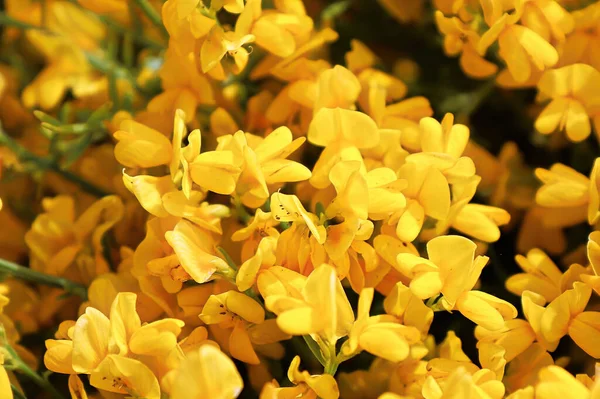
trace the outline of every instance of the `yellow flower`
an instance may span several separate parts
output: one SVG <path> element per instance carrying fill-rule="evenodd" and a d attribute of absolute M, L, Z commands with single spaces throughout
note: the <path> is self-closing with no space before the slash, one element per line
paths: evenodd
<path fill-rule="evenodd" d="M 427 398 L 437 399 L 459 397 L 476 397 L 490 399 L 499 399 L 504 397 L 505 390 L 503 384 L 499 381 L 495 380 L 494 373 L 486 369 L 479 370 L 473 373 L 463 367 L 458 367 L 451 372 L 443 381 L 438 382 L 431 375 L 427 378 L 423 387 L 423 396 Z"/>
<path fill-rule="evenodd" d="M 571 14 L 574 21 L 574 28 L 572 33 L 567 36 L 565 42 L 559 46 L 560 60 L 559 62 L 560 66 L 565 66 L 580 63 L 588 64 L 600 71 L 600 57 L 599 59 L 597 49 L 600 42 L 600 28 L 598 28 L 600 21 L 600 5 L 597 3 L 593 3 L 585 7 L 574 11 Z"/>
<path fill-rule="evenodd" d="M 255 253 L 256 249 L 264 237 L 278 237 L 279 233 L 275 227 L 280 223 L 273 217 L 272 212 L 265 212 L 258 208 L 257 207 L 255 214 L 250 220 L 247 226 L 240 229 L 234 232 L 231 237 L 231 241 L 238 242 L 243 241 L 243 245 L 241 251 L 241 257 L 242 261 L 245 261 L 252 257 Z"/>
<path fill-rule="evenodd" d="M 133 250 L 127 247 L 120 247 L 120 254 L 121 261 L 117 268 L 116 273 L 107 273 L 96 277 L 88 287 L 88 301 L 83 303 L 80 307 L 80 314 L 88 307 L 92 307 L 99 310 L 105 315 L 109 315 L 112 304 L 119 292 L 134 292 L 137 296 L 136 309 L 142 321 L 154 321 L 163 311 L 154 300 L 142 292 L 140 288 L 139 282 L 132 273 L 134 252 Z"/>
<path fill-rule="evenodd" d="M 496 73 L 498 69 L 496 65 L 482 58 L 477 52 L 477 46 L 479 42 L 479 35 L 457 17 L 445 17 L 443 13 L 438 10 L 435 14 L 436 25 L 440 31 L 444 36 L 444 51 L 449 56 L 455 56 L 460 54 L 460 65 L 464 72 L 468 75 L 475 78 L 485 78 Z"/>
<path fill-rule="evenodd" d="M 545 301 L 543 297 L 530 291 L 525 291 L 522 295 L 522 304 L 525 315 L 537 335 L 537 339 L 546 349 L 551 351 L 555 350 L 561 338 L 565 335 L 570 335 L 577 345 L 593 357 L 600 357 L 600 353 L 592 343 L 600 333 L 597 329 L 597 312 L 584 311 L 590 298 L 592 290 L 585 283 L 575 282 L 572 289 L 567 290 L 556 298 L 545 307 Z"/>
<path fill-rule="evenodd" d="M 283 332 L 293 335 L 303 335 L 310 334 L 327 349 L 334 344 L 340 338 L 348 335 L 354 321 L 354 314 L 334 268 L 326 264 L 322 264 L 314 269 L 301 288 L 298 296 L 293 298 L 279 293 L 270 294 L 264 291 L 270 289 L 259 282 L 259 288 L 265 300 L 266 308 L 278 315 L 277 324 Z"/>
<path fill-rule="evenodd" d="M 39 3 L 31 1 L 11 1 L 7 6 L 7 11 L 9 15 L 17 20 L 37 26 L 44 26 L 44 30 L 29 29 L 25 33 L 26 39 L 40 54 L 44 58 L 46 65 L 33 81 L 28 84 L 23 91 L 21 97 L 23 104 L 28 108 L 40 107 L 46 111 L 55 108 L 67 92 L 71 91 L 76 97 L 80 97 L 79 89 L 87 86 L 88 82 L 96 79 L 94 71 L 86 60 L 85 52 L 96 51 L 101 41 L 105 38 L 107 29 L 97 16 L 87 12 L 76 4 L 58 1 L 50 4 L 42 10 L 43 6 Z M 41 20 L 43 14 L 46 20 Z"/>
<path fill-rule="evenodd" d="M 401 191 L 406 187 L 406 182 L 397 178 L 393 170 L 388 168 L 378 168 L 365 172 L 361 167 L 361 163 L 357 161 L 340 161 L 330 170 L 329 179 L 338 193 L 326 210 L 327 217 L 332 218 L 339 216 L 346 218 L 353 217 L 361 219 L 381 220 L 402 209 L 406 206 L 406 201 Z"/>
<path fill-rule="evenodd" d="M 181 363 L 178 369 L 173 371 L 164 378 L 171 379 L 170 398 L 175 399 L 201 399 L 205 398 L 226 399 L 236 398 L 241 392 L 244 385 L 243 381 L 232 360 L 218 349 L 211 345 L 203 345 L 198 349 L 188 354 Z"/>
<path fill-rule="evenodd" d="M 136 311 L 136 295 L 132 293 L 119 293 L 112 304 L 109 318 L 96 309 L 89 307 L 76 323 L 67 329 L 67 336 L 62 337 L 60 329 L 56 336 L 64 339 L 46 341 L 47 352 L 44 357 L 45 366 L 54 372 L 73 374 L 90 374 L 90 384 L 99 389 L 122 394 L 126 393 L 156 399 L 160 398 L 160 390 L 157 378 L 152 370 L 140 359 L 166 367 L 166 359 L 173 350 L 177 353 L 177 338 L 184 324 L 181 320 L 165 318 L 143 325 Z"/>
<path fill-rule="evenodd" d="M 543 296 L 545 300 L 549 302 L 553 300 L 564 291 L 561 281 L 563 276 L 560 270 L 544 252 L 538 249 L 532 249 L 527 253 L 526 257 L 518 254 L 515 259 L 517 263 L 525 273 L 518 273 L 508 278 L 505 284 L 508 290 L 517 295 L 521 295 L 525 290 L 534 292 Z"/>
<path fill-rule="evenodd" d="M 199 316 L 202 321 L 209 325 L 216 325 L 220 328 L 230 330 L 228 341 L 228 350 L 232 357 L 251 364 L 256 364 L 260 362 L 253 346 L 253 337 L 265 340 L 264 334 L 275 339 L 271 341 L 267 338 L 268 344 L 286 338 L 280 331 L 277 335 L 277 327 L 269 321 L 265 321 L 265 312 L 260 304 L 246 295 L 236 291 L 228 291 L 217 295 L 211 295 Z"/>
<path fill-rule="evenodd" d="M 497 40 L 499 44 L 499 55 L 506 63 L 509 71 L 515 81 L 522 83 L 528 80 L 531 75 L 538 71 L 542 71 L 555 65 L 558 60 L 558 54 L 555 48 L 536 32 L 525 26 L 516 24 L 520 16 L 520 12 L 511 15 L 505 14 L 498 18 L 493 18 L 490 22 L 490 29 L 483 34 L 478 44 L 478 53 L 484 55 L 489 47 Z"/>
<path fill-rule="evenodd" d="M 327 239 L 327 232 L 316 215 L 306 211 L 299 199 L 294 195 L 288 195 L 277 192 L 271 196 L 271 206 L 273 219 L 278 222 L 292 222 L 292 226 L 281 233 L 278 238 L 276 253 L 276 264 L 281 265 L 307 275 L 317 266 L 327 260 L 324 244 Z"/>
<path fill-rule="evenodd" d="M 159 73 L 161 79 L 163 91 L 152 99 L 148 104 L 148 111 L 160 114 L 167 118 L 171 118 L 178 108 L 184 111 L 186 124 L 192 122 L 196 114 L 196 110 L 199 105 L 211 105 L 215 104 L 214 92 L 207 77 L 197 69 L 193 49 L 186 49 L 183 55 L 175 46 L 170 46 L 165 53 L 163 65 Z M 205 17 L 201 23 L 210 28 L 214 20 Z M 171 0 L 164 5 L 166 10 Z M 179 41 L 172 41 L 172 43 L 179 43 Z"/>
<path fill-rule="evenodd" d="M 422 118 L 432 116 L 433 112 L 429 100 L 424 97 L 413 97 L 390 105 L 385 107 L 384 113 L 381 121 L 378 121 L 380 127 L 384 129 L 396 129 L 402 131 L 401 138 L 402 147 L 411 151 L 420 151 L 420 133 L 419 122 Z"/>
<path fill-rule="evenodd" d="M 545 399 L 559 397 L 567 399 L 584 398 L 592 398 L 597 396 L 599 391 L 598 384 L 594 384 L 594 388 L 591 392 L 584 384 L 579 381 L 570 373 L 561 367 L 553 365 L 550 365 L 539 371 L 539 381 L 535 387 L 536 393 L 536 398 Z"/>
<path fill-rule="evenodd" d="M 536 335 L 530 325 L 526 320 L 518 319 L 514 319 L 505 321 L 505 326 L 501 329 L 493 331 L 480 326 L 475 327 L 475 335 L 478 341 L 478 345 L 493 344 L 501 347 L 505 350 L 503 358 L 506 362 L 510 362 L 515 358 L 526 351 L 536 339 Z"/>
<path fill-rule="evenodd" d="M 123 216 L 123 204 L 118 196 L 108 196 L 98 200 L 75 220 L 74 200 L 67 196 L 60 196 L 53 198 L 46 198 L 42 202 L 45 212 L 39 215 L 33 223 L 30 230 L 25 234 L 25 241 L 31 252 L 31 267 L 49 274 L 68 276 L 80 282 L 89 283 L 96 276 L 109 271 L 109 267 L 103 255 L 102 241 L 104 234 L 112 228 Z"/>
<path fill-rule="evenodd" d="M 549 170 L 538 168 L 534 171 L 536 175 L 544 184 L 536 193 L 536 202 L 540 205 L 551 208 L 561 208 L 561 214 L 554 215 L 556 219 L 553 223 L 560 226 L 577 224 L 586 219 L 586 212 L 588 224 L 593 224 L 598 220 L 600 210 L 598 177 L 600 173 L 600 159 L 596 159 L 591 174 L 590 179 L 564 164 L 554 164 Z"/>
<path fill-rule="evenodd" d="M 176 271 L 173 270 L 173 263 L 178 264 L 182 267 L 186 274 L 199 283 L 203 283 L 209 280 L 214 273 L 223 273 L 228 275 L 231 270 L 230 266 L 222 259 L 214 254 L 215 241 L 212 237 L 210 233 L 185 220 L 180 220 L 171 231 L 165 232 L 165 239 L 173 249 L 175 259 L 170 259 L 164 266 L 171 268 L 171 271 L 166 270 L 166 275 L 170 274 L 174 280 L 179 280 L 176 276 Z M 185 278 L 181 280 L 185 282 Z M 148 265 L 149 268 L 153 267 Z"/>
<path fill-rule="evenodd" d="M 536 119 L 535 126 L 538 131 L 544 134 L 549 134 L 557 130 L 565 130 L 568 138 L 572 141 L 578 142 L 587 138 L 591 132 L 590 117 L 592 108 L 600 105 L 600 72 L 591 66 L 584 64 L 576 64 L 548 71 L 542 75 L 538 83 L 538 89 L 543 98 L 553 99 Z"/>
<path fill-rule="evenodd" d="M 159 399 L 161 395 L 159 384 L 157 378 L 149 368 L 143 363 L 138 360 L 116 355 L 108 355 L 98 366 L 96 370 L 90 377 L 90 384 L 100 390 L 120 394 L 133 395 L 150 399 Z"/>
<path fill-rule="evenodd" d="M 115 148 L 115 156 L 118 162 L 127 167 L 136 168 L 147 168 L 167 164 L 171 161 L 172 153 L 172 147 L 170 141 L 163 134 L 140 123 L 130 120 L 126 120 L 121 123 L 120 130 L 114 133 L 115 138 L 118 142 Z"/>
<path fill-rule="evenodd" d="M 422 337 L 425 338 L 433 321 L 434 315 L 433 310 L 425 305 L 422 300 L 415 296 L 411 291 L 409 287 L 405 286 L 402 282 L 398 282 L 394 286 L 391 291 L 386 297 L 384 301 L 384 308 L 387 314 L 393 315 L 399 318 L 402 323 L 407 326 L 412 326 L 416 328 L 420 331 Z"/>
<path fill-rule="evenodd" d="M 396 235 L 404 242 L 411 242 L 415 240 L 421 231 L 426 216 L 440 220 L 446 219 L 450 211 L 450 205 L 451 201 L 449 184 L 443 173 L 436 168 L 416 162 L 408 162 L 400 168 L 397 174 L 399 178 L 408 181 L 408 187 L 402 191 L 407 199 L 406 209 L 392 216 L 387 223 L 396 224 Z"/>
<path fill-rule="evenodd" d="M 235 71 L 239 73 L 247 64 L 249 52 L 242 46 L 255 40 L 255 36 L 251 34 L 244 34 L 239 32 L 239 29 L 236 25 L 236 31 L 225 32 L 222 27 L 218 25 L 214 25 L 209 32 L 202 45 L 200 53 L 201 67 L 203 73 L 207 73 L 217 66 L 221 69 L 221 61 L 226 54 L 232 56 L 235 67 Z"/>
<path fill-rule="evenodd" d="M 275 2 L 275 10 L 262 11 L 262 0 L 249 0 L 236 23 L 236 31 L 253 37 L 257 45 L 263 48 L 274 56 L 283 58 L 292 56 L 296 52 L 300 50 L 313 29 L 313 21 L 307 14 L 302 2 L 292 1 L 281 1 Z"/>
<path fill-rule="evenodd" d="M 309 399 L 315 399 L 319 398 L 328 399 L 339 399 L 339 391 L 337 383 L 334 377 L 328 374 L 318 375 L 310 375 L 308 371 L 299 371 L 300 361 L 300 356 L 295 356 L 291 363 L 287 373 L 288 378 L 296 387 L 288 387 L 280 388 L 276 380 L 266 384 L 260 394 L 260 399 L 273 399 L 299 397 Z"/>
<path fill-rule="evenodd" d="M 227 179 L 228 188 L 221 193 L 228 194 L 235 190 L 244 205 L 255 208 L 261 206 L 269 197 L 269 186 L 289 182 L 295 182 L 308 179 L 311 175 L 309 170 L 302 164 L 285 159 L 302 145 L 304 138 L 293 139 L 291 132 L 287 127 L 280 127 L 263 139 L 259 137 L 239 131 L 232 135 L 222 136 L 217 139 L 219 143 L 214 154 L 215 161 L 228 153 L 232 153 L 232 158 L 222 162 L 231 163 L 227 167 L 235 168 L 239 171 L 237 175 L 224 176 L 213 173 L 212 177 L 215 181 Z M 198 180 L 202 178 L 207 179 L 206 170 L 197 168 L 201 163 L 202 153 L 190 166 L 193 180 L 197 183 L 203 185 Z"/>
<path fill-rule="evenodd" d="M 525 351 L 510 362 L 507 368 L 504 380 L 506 388 L 509 392 L 520 392 L 521 396 L 515 393 L 516 398 L 533 398 L 533 386 L 537 383 L 540 370 L 555 363 L 552 357 L 539 343 L 534 343 Z"/>
<path fill-rule="evenodd" d="M 319 75 L 316 84 L 315 97 L 313 110 L 316 114 L 322 108 L 330 108 L 355 109 L 354 105 L 361 91 L 361 86 L 360 82 L 354 74 L 349 70 L 339 65 L 333 67 L 324 71 Z"/>
<path fill-rule="evenodd" d="M 317 188 L 325 188 L 330 185 L 329 174 L 337 162 L 344 160 L 354 160 L 362 162 L 362 158 L 359 149 L 375 147 L 379 141 L 379 131 L 374 121 L 367 115 L 360 112 L 337 108 L 322 108 L 315 114 L 309 128 L 307 136 L 308 141 L 315 145 L 325 147 L 314 167 L 310 183 Z"/>
<path fill-rule="evenodd" d="M 574 17 L 557 2 L 541 0 L 527 0 L 522 2 L 517 3 L 516 7 L 522 7 L 521 23 L 535 32 L 548 42 L 563 42 L 568 34 L 574 29 Z"/>
<path fill-rule="evenodd" d="M 276 261 L 276 251 L 278 240 L 278 235 L 276 236 L 270 236 L 262 238 L 255 250 L 255 255 L 244 261 L 240 267 L 236 276 L 236 284 L 241 292 L 251 288 L 255 283 L 260 270 L 275 265 Z"/>
<path fill-rule="evenodd" d="M 415 327 L 402 325 L 397 318 L 391 315 L 370 316 L 369 313 L 373 298 L 374 291 L 371 287 L 361 290 L 359 301 L 357 315 L 356 319 L 349 333 L 349 338 L 343 345 L 341 349 L 341 353 L 346 356 L 350 357 L 364 350 L 375 355 L 394 362 L 404 361 L 410 355 L 410 345 L 420 341 L 420 332 Z"/>
<path fill-rule="evenodd" d="M 427 243 L 427 249 L 429 260 L 407 253 L 400 253 L 397 258 L 397 266 L 399 271 L 411 279 L 409 287 L 416 296 L 422 299 L 430 298 L 442 293 L 441 305 L 446 311 L 456 309 L 475 323 L 491 330 L 496 330 L 504 327 L 504 320 L 515 318 L 518 311 L 509 303 L 484 292 L 472 290 L 489 258 L 482 256 L 474 257 L 476 245 L 468 239 L 458 236 L 442 236 L 433 239 Z"/>

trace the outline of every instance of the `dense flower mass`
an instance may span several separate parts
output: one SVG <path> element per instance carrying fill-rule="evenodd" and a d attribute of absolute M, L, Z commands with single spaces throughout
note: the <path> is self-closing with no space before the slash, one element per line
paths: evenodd
<path fill-rule="evenodd" d="M 238 397 L 268 399 L 501 399 L 600 398 L 600 201 L 600 2 L 581 0 L 5 0 L 0 7 L 0 399 L 46 398 L 63 399 L 230 399 Z"/>

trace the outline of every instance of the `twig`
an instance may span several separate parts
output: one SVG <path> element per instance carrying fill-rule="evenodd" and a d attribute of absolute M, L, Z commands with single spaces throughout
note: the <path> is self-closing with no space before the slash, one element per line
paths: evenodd
<path fill-rule="evenodd" d="M 54 276 L 45 273 L 39 272 L 27 267 L 19 265 L 13 262 L 0 258 L 0 272 L 5 272 L 15 277 L 32 282 L 47 285 L 64 289 L 67 293 L 79 296 L 83 299 L 87 299 L 87 288 L 84 286 L 62 277 Z"/>
<path fill-rule="evenodd" d="M 89 193 L 96 196 L 101 197 L 106 196 L 111 194 L 98 187 L 79 176 L 67 170 L 63 170 L 57 162 L 49 158 L 40 157 L 32 153 L 15 141 L 3 131 L 0 126 L 0 145 L 4 145 L 14 152 L 20 161 L 25 163 L 30 162 L 34 164 L 40 169 L 54 172 L 59 174 L 68 180 L 76 184 Z"/>
<path fill-rule="evenodd" d="M 151 22 L 160 30 L 162 35 L 168 39 L 169 35 L 164 26 L 161 17 L 158 13 L 147 0 L 134 0 L 137 5 Z"/>

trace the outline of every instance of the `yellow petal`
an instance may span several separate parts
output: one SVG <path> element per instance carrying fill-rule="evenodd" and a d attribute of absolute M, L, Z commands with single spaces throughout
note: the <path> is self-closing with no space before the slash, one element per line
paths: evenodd
<path fill-rule="evenodd" d="M 235 190 L 236 182 L 240 172 L 240 168 L 236 164 L 233 153 L 229 151 L 211 151 L 199 154 L 189 166 L 190 173 L 192 178 L 195 183 L 207 190 L 226 195 L 230 194 Z"/>
<path fill-rule="evenodd" d="M 196 282 L 203 283 L 209 280 L 214 273 L 220 270 L 222 271 L 230 269 L 224 260 L 212 254 L 212 239 L 209 234 L 185 220 L 181 220 L 175 227 L 173 231 L 170 231 L 165 234 L 166 239 L 177 255 L 182 266 L 185 270 Z"/>
<path fill-rule="evenodd" d="M 48 370 L 58 373 L 67 374 L 75 374 L 72 365 L 73 342 L 69 340 L 46 340 L 45 344 L 46 346 L 46 351 L 44 354 L 44 364 Z"/>
<path fill-rule="evenodd" d="M 244 319 L 252 323 L 259 324 L 263 322 L 265 318 L 265 312 L 261 305 L 253 299 L 242 293 L 235 291 L 229 291 L 226 300 L 226 306 L 228 310 L 235 313 Z"/>
<path fill-rule="evenodd" d="M 126 120 L 120 124 L 120 130 L 114 133 L 114 137 L 118 142 L 115 147 L 115 156 L 122 165 L 129 167 L 136 167 L 147 168 L 167 164 L 171 161 L 171 143 L 164 135 L 157 131 L 132 120 Z"/>
<path fill-rule="evenodd" d="M 545 399 L 555 398 L 558 397 L 572 399 L 589 397 L 589 390 L 570 373 L 559 366 L 551 365 L 539 371 L 539 381 L 536 387 L 536 398 Z"/>
<path fill-rule="evenodd" d="M 211 345 L 203 345 L 199 349 L 189 353 L 187 357 L 180 366 L 173 382 L 170 398 L 175 399 L 201 399 L 206 398 L 225 399 L 236 398 L 240 393 L 243 387 L 243 381 L 232 360 L 218 349 Z"/>
<path fill-rule="evenodd" d="M 167 216 L 167 213 L 163 207 L 161 198 L 164 194 L 176 190 L 170 175 L 158 177 L 144 175 L 134 176 L 130 176 L 123 171 L 123 181 L 127 189 L 134 194 L 144 209 L 155 216 L 160 217 Z"/>
<path fill-rule="evenodd" d="M 138 329 L 132 335 L 129 344 L 132 352 L 139 355 L 160 356 L 166 356 L 177 344 L 177 336 L 181 333 L 181 329 L 184 325 L 183 321 L 176 319 L 165 318 L 145 325 Z"/>
<path fill-rule="evenodd" d="M 407 203 L 407 207 L 398 221 L 396 232 L 397 236 L 404 242 L 413 242 L 418 236 L 424 223 L 425 213 L 423 206 L 414 200 L 409 200 Z"/>
<path fill-rule="evenodd" d="M 586 353 L 595 358 L 600 358 L 600 349 L 596 343 L 600 337 L 600 312 L 587 311 L 580 314 L 571 321 L 568 331 L 569 335 L 578 346 L 583 349 Z"/>
<path fill-rule="evenodd" d="M 340 65 L 336 66 L 323 72 L 319 77 L 317 83 L 317 93 L 314 111 L 318 113 L 321 108 L 334 108 L 338 107 L 343 108 L 351 108 L 356 101 L 361 90 L 361 86 L 360 82 L 352 72 Z"/>
<path fill-rule="evenodd" d="M 397 362 L 405 360 L 409 356 L 410 350 L 409 345 L 404 336 L 392 330 L 381 328 L 376 324 L 365 330 L 360 336 L 360 346 L 368 352 L 393 362 Z"/>
<path fill-rule="evenodd" d="M 143 397 L 149 399 L 160 399 L 161 394 L 159 384 L 154 374 L 148 367 L 138 360 L 115 355 L 108 355 L 90 376 L 90 384 L 98 389 L 121 394 L 127 394 L 132 396 Z"/>
<path fill-rule="evenodd" d="M 137 295 L 132 293 L 124 292 L 120 292 L 116 297 L 112 304 L 110 312 L 111 336 L 110 345 L 117 347 L 110 352 L 125 356 L 129 351 L 128 345 L 132 336 L 141 326 L 141 321 L 136 311 L 136 307 Z"/>
<path fill-rule="evenodd" d="M 79 317 L 74 327 L 73 336 L 73 351 L 72 355 L 73 361 L 73 368 L 76 372 L 89 374 L 104 360 L 108 353 L 109 340 L 110 334 L 110 320 L 103 314 L 94 308 L 88 307 L 83 315 Z"/>
<path fill-rule="evenodd" d="M 507 302 L 494 297 L 491 295 L 478 291 L 470 291 L 461 295 L 457 300 L 456 307 L 463 315 L 477 324 L 489 330 L 498 330 L 503 328 L 505 319 L 515 318 L 517 314 L 516 308 Z"/>
<path fill-rule="evenodd" d="M 233 358 L 237 359 L 249 364 L 259 364 L 260 361 L 254 349 L 248 333 L 241 322 L 236 324 L 231 333 L 229 340 L 229 350 Z"/>
<path fill-rule="evenodd" d="M 326 146 L 336 141 L 338 142 L 342 141 L 358 148 L 370 148 L 376 146 L 379 141 L 379 131 L 374 121 L 367 115 L 357 111 L 353 111 L 339 108 L 321 108 L 315 115 L 310 125 L 307 137 L 310 142 L 318 146 Z"/>
<path fill-rule="evenodd" d="M 69 376 L 68 383 L 69 389 L 72 399 L 88 399 L 88 396 L 85 390 L 83 383 L 76 373 Z"/>

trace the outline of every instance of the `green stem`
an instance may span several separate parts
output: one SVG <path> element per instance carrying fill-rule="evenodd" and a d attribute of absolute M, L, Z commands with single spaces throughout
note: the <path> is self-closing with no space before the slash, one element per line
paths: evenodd
<path fill-rule="evenodd" d="M 240 199 L 236 196 L 233 200 L 236 212 L 237 215 L 239 220 L 245 225 L 249 222 L 252 217 L 248 212 L 242 203 Z"/>
<path fill-rule="evenodd" d="M 15 385 L 11 384 L 11 391 L 12 389 L 14 399 L 27 399 L 25 395 L 19 391 L 19 390 Z"/>
<path fill-rule="evenodd" d="M 54 172 L 58 174 L 81 187 L 82 189 L 91 194 L 100 197 L 109 195 L 111 194 L 87 181 L 72 172 L 62 169 L 58 163 L 52 159 L 40 157 L 32 153 L 15 141 L 3 131 L 0 126 L 0 145 L 4 145 L 14 152 L 21 162 L 31 162 L 41 169 Z"/>
<path fill-rule="evenodd" d="M 472 115 L 490 95 L 496 87 L 496 81 L 495 77 L 490 78 L 487 82 L 483 84 L 476 90 L 470 94 L 470 100 L 467 107 L 459 113 L 468 116 Z"/>
<path fill-rule="evenodd" d="M 303 335 L 302 337 L 313 355 L 319 362 L 323 367 L 326 367 L 326 362 L 323 357 L 319 346 L 315 340 L 309 335 Z"/>
<path fill-rule="evenodd" d="M 0 258 L 0 272 L 5 272 L 15 277 L 32 282 L 56 287 L 64 289 L 67 293 L 79 296 L 83 299 L 87 299 L 87 291 L 86 287 L 82 285 L 62 277 L 54 276 L 33 270 L 33 269 L 19 265 L 13 262 Z"/>
<path fill-rule="evenodd" d="M 335 376 L 336 373 L 339 365 L 338 359 L 336 355 L 336 350 L 335 345 L 330 344 L 329 347 L 329 353 L 327 361 L 325 366 L 323 367 L 325 368 L 324 372 L 333 376 Z"/>
<path fill-rule="evenodd" d="M 7 15 L 3 12 L 0 12 L 0 26 L 9 26 L 20 29 L 27 30 L 38 30 L 43 32 L 47 34 L 56 35 L 56 33 L 52 32 L 45 28 L 27 23 L 13 18 Z"/>
<path fill-rule="evenodd" d="M 230 267 L 235 270 L 239 270 L 237 266 L 227 251 L 222 247 L 218 246 L 217 249 L 223 256 L 225 259 L 225 260 Z"/>
<path fill-rule="evenodd" d="M 332 361 L 325 366 L 325 373 L 334 376 L 336 373 L 339 365 L 337 361 Z"/>
<path fill-rule="evenodd" d="M 160 30 L 162 35 L 166 38 L 170 37 L 169 36 L 162 22 L 161 16 L 159 14 L 152 6 L 147 0 L 134 0 L 137 5 L 151 22 Z"/>
<path fill-rule="evenodd" d="M 131 30 L 130 28 L 126 28 L 122 26 L 115 21 L 107 17 L 103 16 L 99 16 L 103 23 L 104 23 L 110 28 L 121 34 L 129 34 L 135 42 L 145 47 L 149 47 L 156 50 L 162 50 L 166 47 L 164 45 L 144 36 L 136 30 Z"/>
<path fill-rule="evenodd" d="M 0 323 L 0 339 L 3 347 L 9 355 L 8 361 L 14 370 L 20 372 L 43 390 L 47 392 L 55 399 L 66 399 L 51 383 L 31 368 L 22 360 L 18 354 L 12 347 L 7 340 L 6 333 L 4 328 Z"/>

